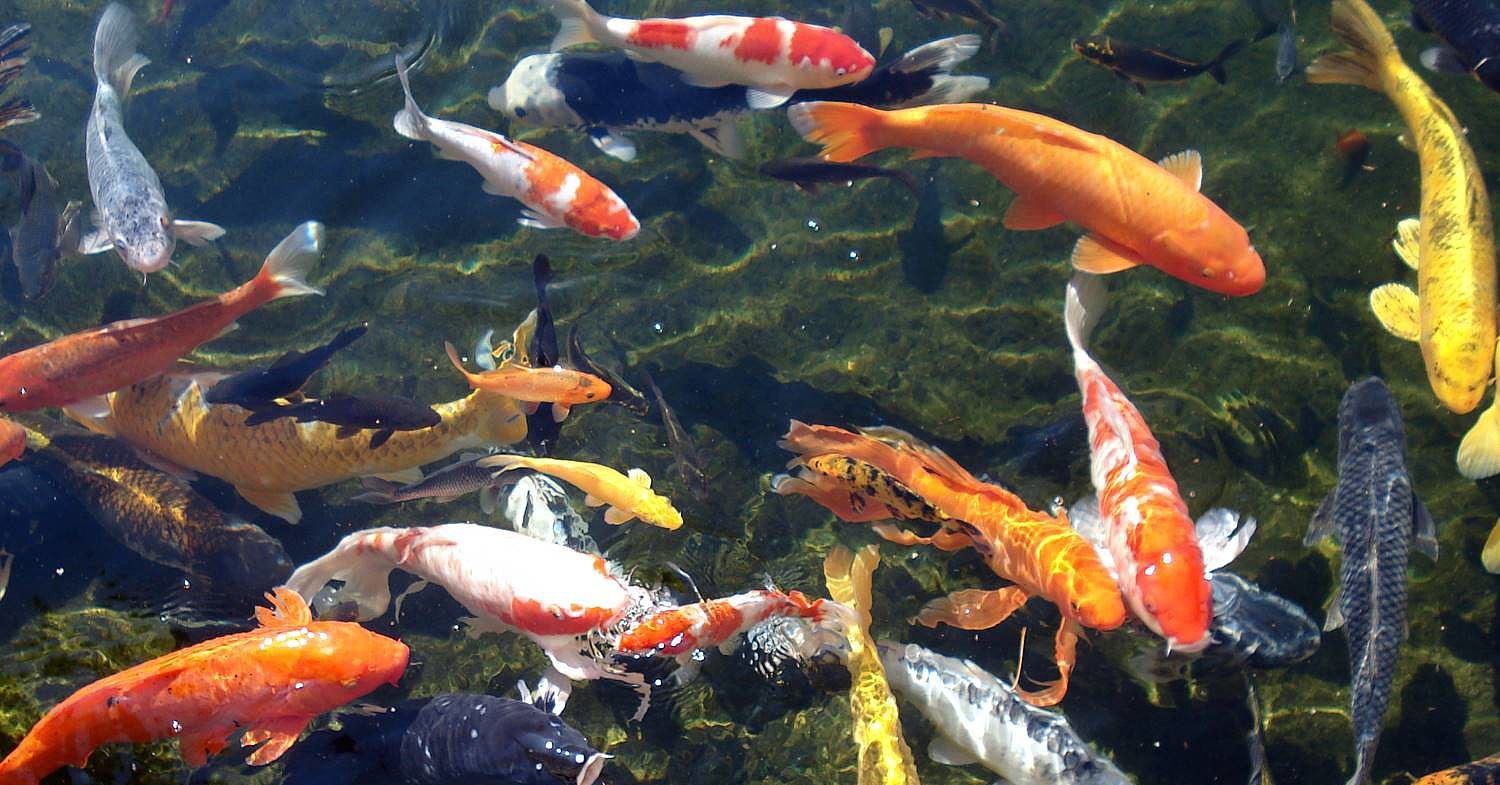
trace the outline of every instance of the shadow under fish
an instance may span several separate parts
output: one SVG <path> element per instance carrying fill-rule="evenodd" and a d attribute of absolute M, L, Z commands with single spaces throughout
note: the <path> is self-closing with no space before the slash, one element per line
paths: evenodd
<path fill-rule="evenodd" d="M 940 287 L 945 276 L 953 253 L 968 243 L 974 236 L 974 231 L 955 242 L 948 241 L 942 220 L 943 206 L 940 186 L 937 176 L 940 162 L 932 161 L 927 168 L 911 224 L 908 229 L 897 234 L 897 244 L 901 254 L 901 266 L 906 282 L 921 293 L 933 293 Z"/>
<path fill-rule="evenodd" d="M 20 203 L 20 220 L 10 231 L 10 258 L 16 270 L 23 297 L 33 302 L 45 296 L 55 282 L 57 265 L 66 257 L 78 253 L 81 228 L 79 217 L 82 204 L 77 201 L 62 202 L 58 194 L 58 183 L 41 163 L 29 157 L 19 148 L 0 139 L 0 170 L 14 176 Z"/>
<path fill-rule="evenodd" d="M 430 406 L 404 398 L 336 395 L 328 398 L 284 405 L 274 405 L 253 408 L 252 413 L 245 421 L 245 426 L 254 426 L 284 418 L 291 418 L 300 423 L 321 422 L 337 426 L 336 438 L 348 438 L 367 430 L 373 431 L 368 448 L 374 450 L 384 445 L 396 431 L 418 431 L 438 425 L 442 419 Z"/>

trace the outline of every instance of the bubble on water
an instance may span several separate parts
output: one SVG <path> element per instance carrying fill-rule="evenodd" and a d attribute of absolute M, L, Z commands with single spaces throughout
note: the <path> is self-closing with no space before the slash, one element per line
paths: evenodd
<path fill-rule="evenodd" d="M 857 261 L 860 255 L 858 249 L 850 249 L 848 253 L 848 258 L 852 261 Z"/>
<path fill-rule="evenodd" d="M 815 219 L 809 219 L 806 223 L 807 228 L 815 232 L 820 231 L 820 226 L 819 222 Z"/>
<path fill-rule="evenodd" d="M 664 331 L 664 326 L 660 321 L 652 323 L 652 327 L 653 331 L 658 334 L 662 334 Z"/>

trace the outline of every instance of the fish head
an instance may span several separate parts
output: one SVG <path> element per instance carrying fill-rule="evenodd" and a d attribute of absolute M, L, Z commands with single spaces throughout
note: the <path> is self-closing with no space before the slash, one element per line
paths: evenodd
<path fill-rule="evenodd" d="M 491 89 L 486 97 L 490 107 L 517 122 L 544 127 L 567 127 L 584 125 L 584 119 L 568 105 L 568 96 L 558 83 L 558 67 L 564 55 L 556 52 L 526 56 L 517 63 L 504 83 Z"/>
<path fill-rule="evenodd" d="M 1117 60 L 1111 39 L 1106 36 L 1097 35 L 1074 39 L 1072 43 L 1072 49 L 1081 56 L 1093 62 L 1108 66 L 1113 65 Z"/>
<path fill-rule="evenodd" d="M 1247 296 L 1260 290 L 1264 284 L 1266 272 L 1264 262 L 1251 242 L 1246 230 L 1216 206 L 1212 206 L 1199 224 L 1190 228 L 1165 230 L 1152 238 L 1155 249 L 1167 263 L 1167 269 L 1173 270 L 1186 281 L 1202 288 L 1230 296 Z"/>
<path fill-rule="evenodd" d="M 148 274 L 166 267 L 171 261 L 175 246 L 175 236 L 172 230 L 172 218 L 164 211 L 144 211 L 117 222 L 113 227 L 112 241 L 116 251 L 122 259 L 132 270 Z"/>
<path fill-rule="evenodd" d="M 327 701 L 336 698 L 340 703 L 368 693 L 383 685 L 396 685 L 407 668 L 410 652 L 404 643 L 368 630 L 354 622 L 319 621 L 308 626 L 301 646 L 292 646 L 290 637 L 285 644 L 286 672 L 296 676 L 304 687 L 288 697 L 288 702 L 312 715 L 328 710 Z"/>
<path fill-rule="evenodd" d="M 681 514 L 667 498 L 654 495 L 638 506 L 634 511 L 643 522 L 662 528 L 674 531 L 683 525 L 683 518 Z"/>
<path fill-rule="evenodd" d="M 516 734 L 514 738 L 526 751 L 527 755 L 540 769 L 561 780 L 576 785 L 593 785 L 598 779 L 606 762 L 611 756 L 594 750 L 579 733 L 555 717 L 548 717 L 547 729 L 532 729 Z"/>
<path fill-rule="evenodd" d="M 612 387 L 608 382 L 594 375 L 586 374 L 580 374 L 577 387 L 575 391 L 582 402 L 596 402 L 608 399 L 612 392 Z"/>
<path fill-rule="evenodd" d="M 1109 630 L 1117 628 L 1123 624 L 1126 618 L 1126 609 L 1118 588 L 1105 573 L 1105 580 L 1089 582 L 1086 586 L 1075 582 L 1073 590 L 1069 592 L 1066 606 L 1062 608 L 1064 614 L 1077 620 L 1085 626 L 1096 630 Z"/>
<path fill-rule="evenodd" d="M 1370 377 L 1350 385 L 1340 404 L 1339 417 L 1341 435 L 1390 429 L 1404 442 L 1404 431 L 1399 406 L 1387 385 L 1378 377 Z"/>
<path fill-rule="evenodd" d="M 861 81 L 871 73 L 876 62 L 874 57 L 849 36 L 830 30 L 799 26 L 791 41 L 789 55 L 791 62 L 799 68 L 812 71 L 818 75 L 820 83 L 833 86 Z"/>
<path fill-rule="evenodd" d="M 1212 619 L 1212 589 L 1206 577 L 1202 554 L 1197 544 L 1192 522 L 1184 516 L 1180 526 L 1143 525 L 1136 530 L 1140 535 L 1132 548 L 1136 551 L 1135 592 L 1131 599 L 1136 610 L 1149 627 L 1167 639 L 1173 650 L 1196 650 L 1207 644 L 1207 632 Z M 1186 532 L 1185 537 L 1174 536 L 1174 532 Z"/>
<path fill-rule="evenodd" d="M 229 521 L 222 527 L 220 540 L 222 544 L 210 557 L 205 574 L 214 582 L 255 596 L 266 587 L 282 584 L 295 567 L 279 541 L 255 525 L 240 521 Z"/>

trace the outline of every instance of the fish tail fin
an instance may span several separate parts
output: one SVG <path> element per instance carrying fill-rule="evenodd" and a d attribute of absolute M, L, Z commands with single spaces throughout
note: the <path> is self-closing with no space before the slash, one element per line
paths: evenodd
<path fill-rule="evenodd" d="M 284 584 L 311 604 L 312 600 L 330 581 L 339 580 L 344 584 L 335 594 L 335 602 L 353 602 L 358 608 L 358 617 L 362 622 L 377 618 L 385 612 L 391 601 L 389 576 L 397 564 L 397 539 L 408 529 L 376 528 L 347 536 L 329 553 L 296 569 Z"/>
<path fill-rule="evenodd" d="M 451 342 L 445 341 L 444 345 L 446 354 L 452 364 L 466 380 L 470 379 L 471 375 L 463 365 L 455 346 Z"/>
<path fill-rule="evenodd" d="M 1391 58 L 1400 59 L 1394 39 L 1379 17 L 1364 0 L 1334 0 L 1331 17 L 1331 27 L 1336 36 L 1348 46 L 1347 50 L 1323 56 L 1308 65 L 1305 72 L 1310 83 L 1351 84 L 1382 92 L 1381 74 L 1384 62 Z"/>
<path fill-rule="evenodd" d="M 1457 465 L 1461 474 L 1468 479 L 1481 479 L 1500 474 L 1500 400 L 1484 411 L 1462 440 L 1457 453 Z"/>
<path fill-rule="evenodd" d="M 1065 308 L 1065 324 L 1068 340 L 1075 353 L 1087 356 L 1086 344 L 1102 312 L 1106 293 L 1104 285 L 1098 276 L 1080 273 L 1074 275 L 1067 286 Z"/>
<path fill-rule="evenodd" d="M 1370 781 L 1378 738 L 1356 738 L 1356 769 L 1345 785 L 1367 785 Z"/>
<path fill-rule="evenodd" d="M 877 138 L 876 132 L 885 126 L 886 112 L 859 104 L 819 101 L 796 104 L 787 110 L 789 121 L 805 140 L 823 145 L 822 158 L 837 162 L 850 162 L 887 146 Z"/>
<path fill-rule="evenodd" d="M 396 132 L 405 138 L 423 141 L 428 139 L 428 127 L 430 118 L 425 115 L 415 100 L 410 87 L 407 63 L 398 53 L 395 59 L 397 72 L 404 96 L 404 107 L 393 116 L 393 126 Z"/>
<path fill-rule="evenodd" d="M 871 621 L 870 610 L 872 603 L 871 585 L 873 572 L 879 562 L 879 547 L 873 544 L 865 546 L 857 555 L 842 545 L 835 546 L 826 556 L 824 564 L 824 574 L 829 593 L 833 600 L 851 611 L 854 618 L 867 631 Z"/>
<path fill-rule="evenodd" d="M 545 4 L 550 12 L 559 20 L 560 27 L 550 46 L 552 52 L 578 45 L 599 42 L 593 30 L 602 25 L 603 17 L 588 4 L 587 0 L 546 0 Z"/>
<path fill-rule="evenodd" d="M 307 283 L 305 278 L 319 258 L 324 232 L 322 224 L 312 221 L 301 224 L 276 246 L 268 256 L 257 278 L 257 284 L 274 287 L 274 292 L 270 299 L 308 295 L 322 295 L 324 291 Z"/>
<path fill-rule="evenodd" d="M 1225 84 L 1227 80 L 1227 75 L 1224 65 L 1227 60 L 1239 52 L 1246 44 L 1245 40 L 1241 39 L 1230 43 L 1211 61 L 1209 71 L 1213 79 L 1220 84 Z"/>
<path fill-rule="evenodd" d="M 139 29 L 134 16 L 124 5 L 114 2 L 107 7 L 97 26 L 95 34 L 93 67 L 97 82 L 107 83 L 123 98 L 128 95 L 134 75 L 150 61 L 136 51 L 139 39 Z"/>
<path fill-rule="evenodd" d="M 0 128 L 32 122 L 40 118 L 40 115 L 29 101 L 19 98 L 7 102 L 0 106 Z"/>

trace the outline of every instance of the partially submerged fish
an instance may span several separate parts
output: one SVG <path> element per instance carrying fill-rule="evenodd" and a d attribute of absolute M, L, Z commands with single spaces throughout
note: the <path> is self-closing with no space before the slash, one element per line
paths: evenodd
<path fill-rule="evenodd" d="M 711 15 L 671 19 L 661 18 L 637 20 L 605 16 L 593 10 L 586 0 L 545 0 L 544 4 L 559 20 L 561 27 L 551 46 L 553 52 L 584 43 L 597 43 L 624 50 L 637 60 L 661 63 L 682 72 L 684 81 L 697 86 L 746 85 L 746 102 L 753 108 L 770 108 L 781 105 L 797 90 L 834 87 L 861 81 L 874 69 L 875 58 L 849 37 L 830 28 L 774 17 Z"/>
<path fill-rule="evenodd" d="M 310 735 L 284 758 L 287 785 L 359 785 L 378 782 L 394 785 L 475 785 L 480 782 L 511 785 L 594 785 L 609 756 L 594 749 L 587 739 L 555 714 L 528 701 L 481 694 L 462 693 L 405 701 L 373 715 L 341 715 L 339 730 L 321 730 Z"/>
<path fill-rule="evenodd" d="M 122 5 L 114 1 L 107 6 L 94 33 L 93 68 L 96 80 L 95 96 L 86 131 L 87 169 L 96 214 L 95 227 L 82 241 L 80 251 L 89 255 L 113 248 L 130 268 L 147 275 L 164 267 L 170 262 L 178 238 L 194 245 L 203 245 L 224 235 L 224 228 L 210 223 L 174 219 L 166 203 L 159 177 L 126 133 L 123 124 L 123 106 L 136 73 L 150 61 L 136 51 L 139 34 L 134 16 Z"/>
<path fill-rule="evenodd" d="M 990 12 L 980 0 L 911 0 L 912 4 L 922 16 L 946 18 L 957 17 L 990 28 L 992 36 L 1003 33 L 1008 29 L 1007 24 Z"/>
<path fill-rule="evenodd" d="M 257 629 L 216 638 L 137 665 L 81 688 L 48 711 L 0 764 L 0 781 L 8 785 L 35 785 L 45 776 L 65 766 L 84 766 L 93 750 L 104 744 L 178 739 L 181 756 L 189 768 L 200 768 L 238 736 L 241 746 L 261 745 L 245 759 L 251 766 L 267 765 L 284 755 L 312 719 L 387 684 L 395 685 L 406 670 L 409 654 L 407 645 L 346 622 L 314 622 L 305 601 L 282 587 L 267 596 L 272 607 L 256 609 Z"/>
<path fill-rule="evenodd" d="M 814 158 L 781 158 L 762 163 L 756 170 L 763 175 L 795 184 L 799 189 L 811 193 L 815 193 L 820 185 L 830 184 L 847 185 L 856 180 L 874 178 L 886 178 L 900 183 L 916 197 L 920 197 L 920 192 L 911 176 L 905 172 L 877 166 L 846 163 L 836 163 Z"/>
<path fill-rule="evenodd" d="M 397 58 L 397 68 L 405 98 L 405 105 L 393 118 L 394 129 L 403 137 L 434 144 L 444 156 L 468 163 L 484 178 L 483 189 L 486 193 L 514 198 L 525 205 L 519 224 L 538 229 L 568 228 L 587 236 L 623 241 L 633 238 L 641 226 L 622 199 L 606 185 L 573 164 L 541 148 L 476 127 L 424 115 L 412 96 L 405 62 Z"/>
<path fill-rule="evenodd" d="M 302 389 L 312 375 L 327 365 L 333 355 L 364 335 L 368 328 L 364 324 L 342 331 L 326 345 L 304 352 L 288 351 L 268 366 L 239 372 L 220 380 L 205 396 L 205 402 L 212 404 L 235 404 L 247 408 L 274 403 L 278 399 L 285 398 Z"/>
<path fill-rule="evenodd" d="M 1419 342 L 1431 387 L 1440 402 L 1455 413 L 1465 414 L 1480 404 L 1496 363 L 1496 262 L 1491 209 L 1481 170 L 1461 124 L 1446 104 L 1404 63 L 1393 38 L 1377 13 L 1363 0 L 1333 0 L 1331 23 L 1334 32 L 1349 49 L 1319 58 L 1307 67 L 1308 82 L 1360 85 L 1386 94 L 1401 114 L 1417 147 L 1421 176 L 1420 221 L 1399 227 L 1397 251 L 1418 274 L 1417 291 L 1400 284 L 1388 284 L 1371 291 L 1370 304 L 1381 325 L 1394 336 Z M 1460 471 L 1472 479 L 1500 472 L 1500 412 L 1492 405 L 1466 436 L 1458 460 Z"/>
<path fill-rule="evenodd" d="M 308 222 L 293 230 L 268 256 L 259 273 L 248 282 L 217 297 L 162 317 L 126 320 L 79 332 L 0 358 L 0 411 L 17 412 L 76 404 L 89 398 L 123 388 L 166 371 L 182 356 L 231 327 L 239 317 L 275 299 L 323 293 L 303 280 L 318 258 L 324 230 L 320 224 Z"/>
<path fill-rule="evenodd" d="M 62 259 L 77 252 L 79 243 L 81 202 L 72 201 L 63 204 L 59 197 L 57 182 L 42 164 L 5 142 L 0 141 L 0 152 L 6 159 L 5 168 L 14 174 L 20 201 L 20 221 L 10 232 L 12 261 L 16 269 L 24 298 L 37 301 L 50 290 L 55 280 L 57 266 Z"/>
<path fill-rule="evenodd" d="M 642 373 L 656 401 L 656 405 L 666 431 L 669 445 L 674 457 L 672 471 L 689 493 L 700 502 L 706 502 L 710 496 L 711 490 L 704 457 L 665 399 L 654 379 L 648 371 L 641 369 Z"/>
<path fill-rule="evenodd" d="M 1305 541 L 1307 545 L 1333 535 L 1342 551 L 1339 586 L 1329 608 L 1325 631 L 1346 625 L 1351 683 L 1350 695 L 1357 763 L 1347 785 L 1361 785 L 1371 778 L 1375 754 L 1397 665 L 1399 648 L 1407 633 L 1407 571 L 1409 552 L 1413 547 L 1436 562 L 1438 550 L 1434 521 L 1415 493 L 1407 466 L 1404 428 L 1398 405 L 1383 381 L 1376 376 L 1350 385 L 1339 406 L 1339 480 L 1312 518 Z"/>
<path fill-rule="evenodd" d="M 1172 155 L 1155 164 L 1121 144 L 1039 114 L 985 104 L 958 104 L 887 111 L 851 104 L 818 102 L 793 105 L 787 111 L 794 128 L 807 140 L 824 145 L 822 156 L 843 163 L 879 150 L 895 147 L 915 148 L 917 157 L 958 156 L 982 166 L 1017 195 L 1003 218 L 1005 227 L 1015 230 L 1041 230 L 1072 220 L 1091 232 L 1076 244 L 1070 261 L 1076 269 L 1103 274 L 1147 264 L 1196 286 L 1231 296 L 1251 295 L 1263 286 L 1266 270 L 1245 229 L 1199 191 L 1203 168 L 1201 156 L 1192 150 Z"/>
<path fill-rule="evenodd" d="M 243 422 L 248 428 L 286 418 L 302 423 L 318 422 L 336 426 L 335 439 L 347 438 L 366 430 L 374 431 L 368 443 L 368 449 L 379 449 L 397 432 L 420 431 L 435 427 L 442 422 L 442 417 L 429 406 L 409 399 L 390 397 L 356 396 L 338 394 L 327 398 L 284 405 L 259 407 Z"/>
<path fill-rule="evenodd" d="M 573 509 L 566 492 L 556 480 L 544 474 L 530 473 L 517 479 L 514 474 L 507 475 L 501 481 L 514 483 L 509 494 L 505 497 L 502 513 L 514 531 L 545 542 L 565 546 L 577 551 L 594 554 L 601 553 L 599 546 L 589 533 L 589 524 Z"/>
<path fill-rule="evenodd" d="M 1034 707 L 1003 682 L 970 661 L 943 656 L 911 643 L 904 646 L 883 640 L 876 647 L 891 688 L 917 708 L 938 730 L 928 752 L 935 762 L 957 766 L 979 763 L 1012 785 L 1127 785 L 1132 781 L 1106 757 L 1096 752 L 1076 733 L 1062 714 Z"/>
<path fill-rule="evenodd" d="M 369 529 L 348 535 L 329 553 L 297 569 L 286 585 L 306 599 L 316 596 L 331 580 L 343 581 L 335 600 L 355 603 L 361 621 L 383 616 L 391 602 L 389 575 L 397 568 L 442 587 L 477 618 L 470 621 L 471 634 L 515 632 L 535 642 L 550 659 L 553 684 L 562 690 L 556 710 L 560 712 L 567 698 L 568 680 L 611 678 L 644 688 L 640 675 L 618 672 L 580 653 L 579 637 L 604 630 L 620 621 L 633 602 L 630 586 L 610 573 L 604 559 L 493 527 L 458 523 L 429 527 Z M 637 720 L 646 709 L 644 700 Z"/>
<path fill-rule="evenodd" d="M 1227 81 L 1224 62 L 1243 48 L 1246 42 L 1242 40 L 1229 43 L 1210 61 L 1196 61 L 1162 49 L 1132 44 L 1103 34 L 1075 39 L 1072 43 L 1072 49 L 1085 59 L 1108 69 L 1144 94 L 1146 82 L 1180 82 L 1207 73 L 1220 85 Z"/>
<path fill-rule="evenodd" d="M 650 476 L 643 469 L 631 468 L 627 475 L 601 465 L 577 461 L 535 458 L 516 455 L 495 455 L 481 460 L 478 465 L 504 470 L 529 469 L 561 479 L 586 492 L 585 503 L 591 507 L 606 506 L 604 518 L 609 525 L 620 525 L 636 518 L 647 524 L 670 530 L 680 529 L 684 520 L 668 498 L 652 493 Z"/>
<path fill-rule="evenodd" d="M 833 600 L 852 610 L 854 617 L 846 623 L 845 634 L 849 649 L 847 663 L 852 679 L 849 698 L 856 747 L 857 785 L 919 785 L 919 780 L 910 749 L 903 737 L 898 708 L 875 644 L 870 635 L 872 600 L 871 586 L 873 573 L 879 563 L 879 548 L 874 545 L 865 546 L 857 555 L 838 544 L 826 556 L 823 567 L 829 593 Z"/>
<path fill-rule="evenodd" d="M 395 433 L 381 449 L 372 451 L 363 443 L 337 437 L 338 427 L 323 423 L 297 423 L 284 419 L 254 427 L 244 425 L 249 411 L 233 405 L 207 405 L 202 397 L 222 375 L 217 373 L 163 374 L 67 412 L 91 430 L 120 437 L 133 446 L 173 465 L 213 476 L 232 484 L 241 497 L 265 512 L 296 524 L 303 514 L 293 493 L 360 477 L 379 476 L 411 483 L 421 478 L 419 467 L 460 451 L 516 443 L 525 437 L 525 421 L 517 404 L 509 399 L 482 391 L 433 407 L 442 422 L 428 429 Z"/>
<path fill-rule="evenodd" d="M 253 597 L 287 577 L 295 567 L 279 542 L 257 526 L 225 515 L 184 481 L 145 464 L 126 443 L 35 416 L 27 421 L 34 429 L 27 464 L 40 469 L 71 494 L 109 534 L 126 547 L 149 560 L 191 574 L 237 596 Z"/>

